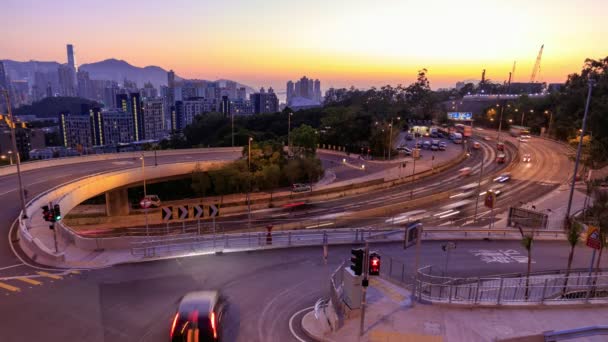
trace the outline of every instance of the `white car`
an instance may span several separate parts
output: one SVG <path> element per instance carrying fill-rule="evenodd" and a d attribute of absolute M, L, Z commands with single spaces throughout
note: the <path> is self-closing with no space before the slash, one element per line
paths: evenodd
<path fill-rule="evenodd" d="M 508 173 L 504 173 L 499 176 L 495 178 L 494 177 L 494 182 L 503 183 L 504 183 L 510 180 L 511 179 L 511 175 Z"/>
<path fill-rule="evenodd" d="M 530 163 L 531 161 L 531 155 L 529 154 L 524 154 L 522 160 L 522 161 L 526 163 Z"/>

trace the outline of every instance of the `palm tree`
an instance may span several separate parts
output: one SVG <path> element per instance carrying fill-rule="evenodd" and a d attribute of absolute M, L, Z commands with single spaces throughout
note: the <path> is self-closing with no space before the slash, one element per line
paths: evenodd
<path fill-rule="evenodd" d="M 527 301 L 529 298 L 529 282 L 531 270 L 531 251 L 533 243 L 534 237 L 534 231 L 528 234 L 525 234 L 521 226 L 519 224 L 518 228 L 522 237 L 521 244 L 526 250 L 528 255 L 527 266 L 526 282 L 525 293 L 525 300 Z"/>
<path fill-rule="evenodd" d="M 565 278 L 564 286 L 563 287 L 562 294 L 563 296 L 566 292 L 568 282 L 574 255 L 574 251 L 580 237 L 582 229 L 581 225 L 577 222 L 571 222 L 568 232 L 567 236 L 567 240 L 570 246 L 570 251 L 568 259 L 568 263 Z"/>

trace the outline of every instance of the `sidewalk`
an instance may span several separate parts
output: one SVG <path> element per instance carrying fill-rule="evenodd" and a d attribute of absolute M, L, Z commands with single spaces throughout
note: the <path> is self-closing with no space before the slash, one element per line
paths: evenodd
<path fill-rule="evenodd" d="M 523 208 L 545 213 L 548 215 L 547 229 L 551 230 L 558 230 L 562 229 L 563 224 L 567 208 L 570 189 L 570 184 L 563 184 L 553 191 L 531 202 L 525 203 L 521 206 Z M 585 194 L 586 190 L 584 186 L 576 183 L 570 212 L 570 216 L 583 209 L 586 195 Z M 506 227 L 508 219 L 508 211 L 497 215 L 498 219 L 495 224 L 498 227 Z"/>
<path fill-rule="evenodd" d="M 478 342 L 497 341 L 516 337 L 537 336 L 545 331 L 570 329 L 596 325 L 605 325 L 608 314 L 608 307 L 564 308 L 544 308 L 540 306 L 527 309 L 503 308 L 463 308 L 417 303 L 413 304 L 409 301 L 410 292 L 383 279 L 376 278 L 370 282 L 367 295 L 368 305 L 365 316 L 364 335 L 359 337 L 360 316 L 358 309 L 352 312 L 341 329 L 335 332 L 330 331 L 323 325 L 317 323 L 313 312 L 306 314 L 302 320 L 302 327 L 310 336 L 320 341 L 365 341 L 376 342 L 411 341 Z M 575 341 L 600 341 L 596 338 L 578 339 Z M 327 320 L 321 314 L 320 320 Z M 532 338 L 527 341 L 537 341 Z M 408 299 L 401 300 L 402 296 Z"/>

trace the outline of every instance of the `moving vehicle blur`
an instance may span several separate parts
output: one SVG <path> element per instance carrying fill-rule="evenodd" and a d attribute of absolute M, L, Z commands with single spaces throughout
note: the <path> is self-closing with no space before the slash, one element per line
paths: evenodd
<path fill-rule="evenodd" d="M 221 341 L 222 335 L 223 318 L 227 307 L 226 299 L 216 291 L 199 291 L 188 293 L 180 300 L 177 311 L 174 316 L 170 330 L 170 341 L 175 342 L 198 341 L 207 341 L 212 342 Z"/>

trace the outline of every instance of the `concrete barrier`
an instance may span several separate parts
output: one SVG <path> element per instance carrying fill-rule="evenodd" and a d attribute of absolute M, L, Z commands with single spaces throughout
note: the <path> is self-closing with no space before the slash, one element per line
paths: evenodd
<path fill-rule="evenodd" d="M 71 157 L 49 159 L 25 162 L 21 164 L 21 172 L 43 168 L 81 163 L 102 161 L 120 159 L 139 158 L 142 152 L 146 154 L 146 157 L 152 157 L 155 151 L 137 151 L 135 152 L 129 152 L 105 154 L 99 154 Z M 156 151 L 157 157 L 178 155 L 191 154 L 231 152 L 240 152 L 243 147 L 220 147 L 216 148 L 199 148 L 189 149 L 167 150 L 160 150 Z M 0 176 L 10 175 L 16 173 L 16 165 L 0 166 Z"/>
<path fill-rule="evenodd" d="M 54 260 L 63 258 L 62 253 L 54 253 L 38 238 L 32 238 L 32 231 L 42 236 L 48 234 L 48 224 L 42 219 L 41 207 L 51 202 L 60 205 L 64 214 L 86 199 L 93 197 L 118 187 L 143 181 L 143 175 L 140 168 L 133 168 L 120 171 L 108 172 L 85 177 L 56 187 L 36 197 L 29 202 L 26 208 L 28 219 L 20 220 L 19 231 L 21 237 L 20 244 L 27 251 Z M 232 161 L 198 161 L 172 164 L 163 164 L 146 168 L 146 178 L 156 178 L 187 174 L 191 172 L 197 164 L 204 170 L 218 168 Z M 73 232 L 60 221 L 55 226 L 58 237 L 67 243 L 72 243 L 79 248 L 90 250 L 109 248 L 116 246 L 120 248 L 128 247 L 129 243 L 117 242 L 110 239 L 90 239 L 81 237 Z"/>

